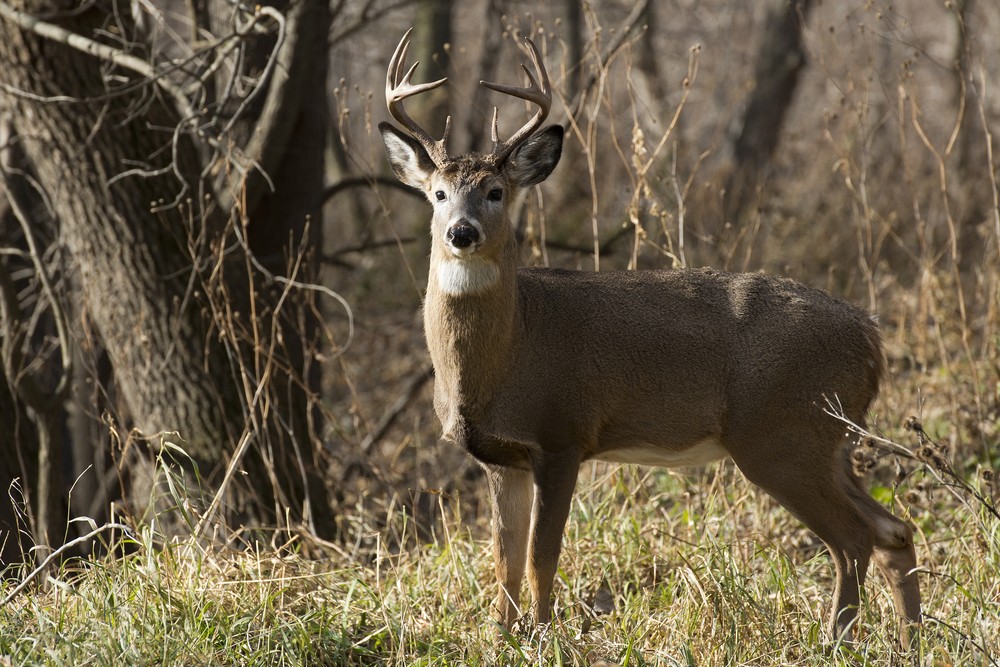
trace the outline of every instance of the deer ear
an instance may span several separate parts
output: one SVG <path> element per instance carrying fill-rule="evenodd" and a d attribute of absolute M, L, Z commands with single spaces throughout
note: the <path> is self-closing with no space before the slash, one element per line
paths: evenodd
<path fill-rule="evenodd" d="M 521 187 L 528 187 L 541 182 L 547 178 L 553 170 L 560 159 L 564 133 L 563 127 L 558 125 L 552 125 L 535 134 L 519 147 L 515 151 L 507 160 L 506 171 L 512 182 Z"/>
<path fill-rule="evenodd" d="M 414 139 L 404 134 L 388 123 L 382 122 L 378 125 L 385 147 L 388 159 L 397 178 L 405 184 L 422 191 L 426 190 L 430 178 L 436 167 L 424 148 Z"/>

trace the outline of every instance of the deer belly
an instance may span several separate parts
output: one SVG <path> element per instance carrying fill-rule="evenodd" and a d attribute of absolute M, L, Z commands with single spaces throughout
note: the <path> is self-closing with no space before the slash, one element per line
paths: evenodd
<path fill-rule="evenodd" d="M 594 458 L 609 462 L 673 468 L 679 467 L 703 465 L 728 456 L 728 453 L 717 438 L 706 438 L 686 448 L 680 449 L 666 448 L 661 446 L 643 445 L 616 448 L 599 452 Z"/>

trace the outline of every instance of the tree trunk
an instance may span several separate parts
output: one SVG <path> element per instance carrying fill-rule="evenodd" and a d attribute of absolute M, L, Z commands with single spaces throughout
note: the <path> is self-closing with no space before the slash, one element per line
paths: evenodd
<path fill-rule="evenodd" d="M 583 36 L 585 28 L 582 13 L 582 0 L 565 0 L 565 27 L 567 46 L 567 60 L 566 64 L 568 71 L 567 82 L 565 94 L 567 99 L 571 103 L 577 100 L 580 93 L 584 77 L 583 54 Z"/>
<path fill-rule="evenodd" d="M 279 91 L 272 91 L 262 111 L 264 125 L 272 126 L 277 118 L 285 127 L 279 132 L 272 132 L 267 143 L 268 154 L 260 160 L 269 170 L 273 191 L 260 179 L 255 185 L 249 180 L 246 188 L 259 192 L 247 214 L 249 248 L 271 272 L 288 276 L 302 249 L 306 254 L 295 278 L 303 282 L 318 281 L 324 226 L 322 208 L 324 185 L 325 150 L 330 120 L 326 83 L 328 74 L 327 39 L 332 18 L 326 2 L 295 3 L 289 10 L 289 39 L 294 41 L 294 48 L 279 57 L 279 67 L 287 73 Z M 279 320 L 284 357 L 294 373 L 276 378 L 291 428 L 290 437 L 274 438 L 276 468 L 283 488 L 293 489 L 293 502 L 309 502 L 311 530 L 326 539 L 334 535 L 334 522 L 326 489 L 320 477 L 316 453 L 319 448 L 315 425 L 319 420 L 317 402 L 322 380 L 314 355 L 321 341 L 319 316 L 321 304 L 312 307 L 300 302 L 301 306 Z"/>
<path fill-rule="evenodd" d="M 813 0 L 772 0 L 767 16 L 756 60 L 754 79 L 755 85 L 743 116 L 732 150 L 734 164 L 726 183 L 725 208 L 726 220 L 740 223 L 749 207 L 760 199 L 759 189 L 763 183 L 770 160 L 778 144 L 785 116 L 792 102 L 800 73 L 806 61 L 802 40 L 802 24 L 807 19 Z"/>
<path fill-rule="evenodd" d="M 23 431 L 24 439 L 16 442 L 16 463 L 8 470 L 21 469 L 18 484 L 24 503 L 25 523 L 30 529 L 36 560 L 44 559 L 59 542 L 66 523 L 66 505 L 64 501 L 64 444 L 61 417 L 68 387 L 65 376 L 70 365 L 63 356 L 45 353 L 51 339 L 56 339 L 56 350 L 62 351 L 68 333 L 61 305 L 56 301 L 50 267 L 40 251 L 42 237 L 51 231 L 48 218 L 29 219 L 33 209 L 27 179 L 15 179 L 12 174 L 24 169 L 23 158 L 11 143 L 12 133 L 8 114 L 4 112 L 0 128 L 0 179 L 9 212 L 0 223 L 2 235 L 19 253 L 0 259 L 0 358 L 12 401 L 11 416 L 35 427 L 30 431 Z M 24 311 L 24 307 L 33 308 L 29 317 Z M 22 278 L 14 280 L 15 270 Z"/>
<path fill-rule="evenodd" d="M 989 122 L 990 114 L 981 115 L 982 95 L 971 60 L 972 33 L 976 27 L 968 22 L 973 9 L 973 0 L 958 0 L 953 6 L 956 34 L 956 49 L 953 60 L 955 106 L 962 110 L 956 156 L 957 177 L 956 182 L 958 230 L 957 260 L 963 276 L 971 279 L 977 272 L 968 270 L 983 265 L 985 251 L 990 245 L 984 242 L 989 236 L 990 218 L 988 214 L 992 201 L 989 179 L 982 176 L 991 168 L 988 148 L 994 134 L 982 123 Z M 974 290 L 974 285 L 970 284 L 966 287 Z"/>
<path fill-rule="evenodd" d="M 79 269 L 84 302 L 111 355 L 117 379 L 138 428 L 146 434 L 179 430 L 191 455 L 204 462 L 219 461 L 218 447 L 240 432 L 239 425 L 226 418 L 239 403 L 234 384 L 215 380 L 232 376 L 222 350 L 214 354 L 210 325 L 202 316 L 199 293 L 189 294 L 193 260 L 207 260 L 210 244 L 221 239 L 221 224 L 201 214 L 196 153 L 188 137 L 181 133 L 171 148 L 171 133 L 151 129 L 176 127 L 178 115 L 152 91 L 115 92 L 103 76 L 108 66 L 94 58 L 1 22 L 0 56 L 9 82 L 19 90 L 42 98 L 58 94 L 78 101 L 65 103 L 36 103 L 21 96 L 12 96 L 16 129 L 59 218 L 62 239 Z M 79 14 L 68 14 L 62 25 L 76 34 L 91 35 L 107 27 L 114 3 L 102 2 Z M 37 15 L 58 12 L 58 2 L 33 2 L 26 8 Z M 178 197 L 182 206 L 155 212 L 151 209 L 171 202 Z M 188 212 L 205 224 L 205 228 L 189 225 Z M 131 165 L 145 165 L 142 174 Z"/>
<path fill-rule="evenodd" d="M 0 360 L 4 372 L 0 373 L 0 456 L 0 570 L 5 565 L 21 562 L 26 558 L 30 540 L 26 539 L 30 527 L 22 514 L 26 510 L 30 511 L 29 502 L 33 495 L 32 481 L 37 479 L 37 465 L 39 446 L 39 437 L 13 384 L 6 353 Z M 13 284 L 5 258 L 0 258 L 0 343 L 9 343 L 3 338 L 12 336 L 13 328 L 18 325 L 12 321 L 7 304 L 15 298 Z M 6 232 L 4 220 L 0 219 L 0 231 Z M 2 350 L 7 345 L 0 345 Z"/>
<path fill-rule="evenodd" d="M 7 565 L 21 562 L 26 556 L 26 549 L 21 548 L 27 540 L 21 531 L 28 528 L 18 516 L 17 507 L 23 497 L 23 485 L 36 476 L 34 467 L 37 456 L 37 437 L 23 409 L 17 400 L 5 377 L 0 377 L 0 426 L 4 439 L 0 447 L 3 451 L 0 461 L 0 570 Z"/>
<path fill-rule="evenodd" d="M 417 75 L 419 81 L 432 81 L 449 76 L 451 61 L 449 53 L 452 40 L 451 21 L 452 0 L 420 0 L 418 4 L 411 46 L 412 62 L 419 62 L 420 66 Z M 450 115 L 450 86 L 446 85 L 412 98 L 409 102 L 413 114 L 418 118 L 429 119 L 428 127 L 433 135 L 442 136 L 444 118 Z"/>

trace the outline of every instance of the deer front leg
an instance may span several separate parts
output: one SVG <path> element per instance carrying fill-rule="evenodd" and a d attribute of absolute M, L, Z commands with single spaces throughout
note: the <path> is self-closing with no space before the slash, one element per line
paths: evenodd
<path fill-rule="evenodd" d="M 535 493 L 531 519 L 530 553 L 528 578 L 533 597 L 535 620 L 539 623 L 548 623 L 551 618 L 551 595 L 561 547 L 561 541 L 568 516 L 579 469 L 579 461 L 567 455 L 564 459 L 544 460 L 535 464 Z"/>
<path fill-rule="evenodd" d="M 492 510 L 492 529 L 495 570 L 499 588 L 496 609 L 501 624 L 509 630 L 520 615 L 519 605 L 520 587 L 525 568 L 533 489 L 533 480 L 531 471 L 488 465 L 484 465 L 488 480 Z"/>

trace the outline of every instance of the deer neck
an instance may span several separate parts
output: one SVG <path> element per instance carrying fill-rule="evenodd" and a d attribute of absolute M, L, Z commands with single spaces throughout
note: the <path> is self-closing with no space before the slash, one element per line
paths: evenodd
<path fill-rule="evenodd" d="M 433 249 L 427 293 L 424 306 L 425 334 L 435 371 L 436 393 L 444 398 L 450 412 L 455 411 L 465 417 L 473 417 L 487 408 L 497 387 L 509 369 L 509 357 L 516 343 L 518 314 L 516 274 L 516 247 L 512 246 L 498 259 L 471 258 L 460 260 L 446 257 L 447 251 L 442 251 L 438 257 Z"/>

